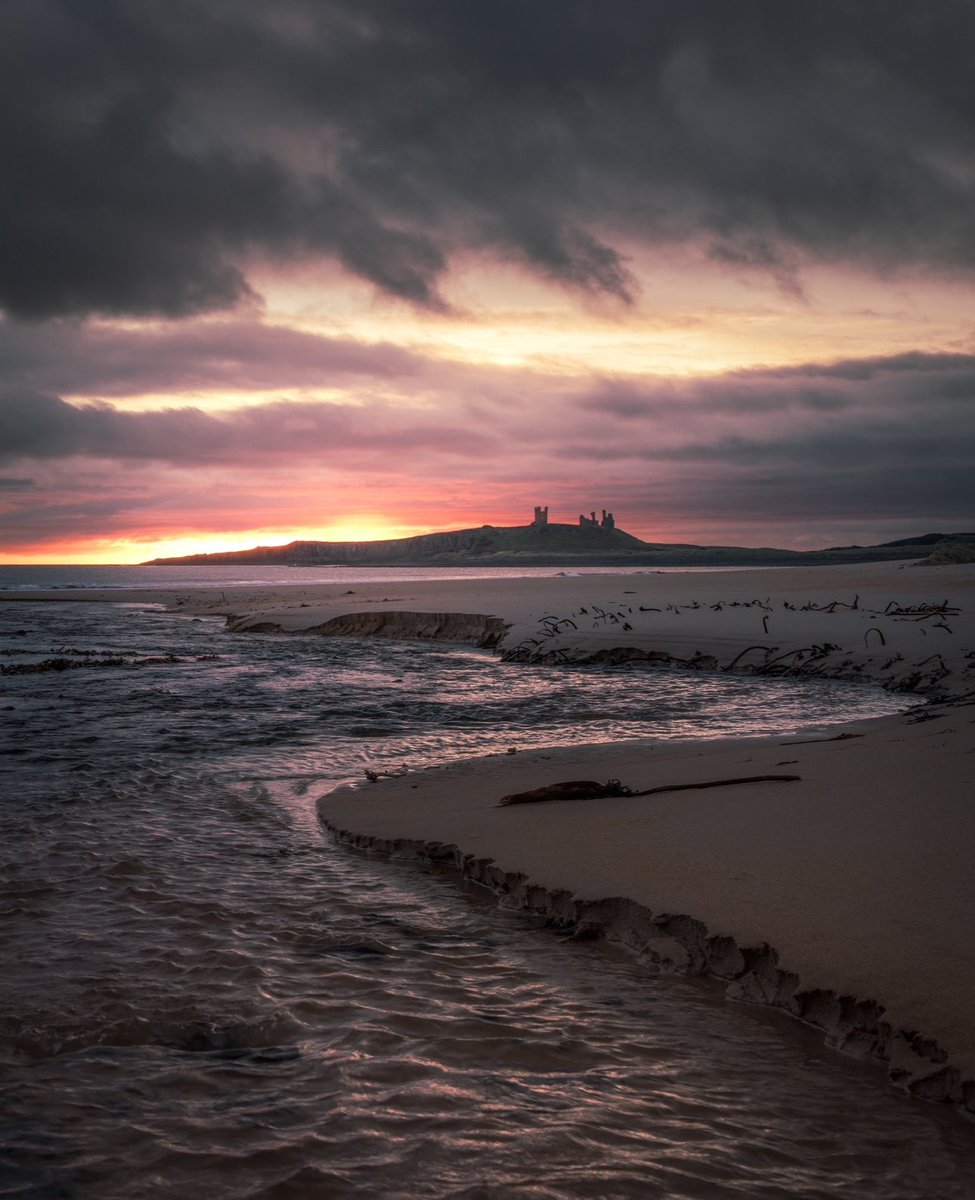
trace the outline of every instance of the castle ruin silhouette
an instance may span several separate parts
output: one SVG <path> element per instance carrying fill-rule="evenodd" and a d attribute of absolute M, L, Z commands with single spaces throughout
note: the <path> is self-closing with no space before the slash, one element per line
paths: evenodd
<path fill-rule="evenodd" d="M 597 518 L 595 510 L 588 515 L 580 514 L 578 520 L 579 527 L 586 528 L 597 527 L 607 529 L 615 529 L 615 521 L 613 513 L 603 509 L 601 513 L 601 518 Z M 549 507 L 536 505 L 534 509 L 534 518 L 531 526 L 537 529 L 543 529 L 548 526 L 549 518 Z"/>

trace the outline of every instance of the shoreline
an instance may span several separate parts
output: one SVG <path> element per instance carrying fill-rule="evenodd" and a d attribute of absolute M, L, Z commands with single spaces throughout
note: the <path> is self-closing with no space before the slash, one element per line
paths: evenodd
<path fill-rule="evenodd" d="M 0 592 L 0 604 L 23 602 L 157 604 L 192 615 L 225 617 L 232 631 L 456 640 L 490 645 L 510 660 L 542 663 L 641 660 L 702 670 L 734 670 L 847 679 L 930 696 L 975 693 L 975 672 L 958 649 L 974 641 L 975 566 L 870 563 L 847 566 L 782 567 L 767 571 L 736 570 L 693 573 L 580 574 L 469 579 L 226 585 Z M 468 618 L 465 629 L 455 627 L 458 613 Z M 438 627 L 433 617 L 451 618 Z"/>
<path fill-rule="evenodd" d="M 447 862 L 503 897 L 580 934 L 606 936 L 665 969 L 715 975 L 733 1000 L 773 1005 L 824 1031 L 837 1050 L 887 1062 L 890 1081 L 916 1095 L 975 1113 L 975 889 L 969 849 L 975 842 L 975 568 L 861 564 L 750 572 L 587 576 L 212 589 L 188 597 L 150 590 L 97 597 L 115 603 L 162 603 L 191 615 L 223 615 L 237 632 L 438 638 L 478 643 L 490 621 L 496 653 L 526 662 L 639 661 L 697 669 L 816 676 L 879 684 L 929 702 L 923 714 L 886 717 L 844 728 L 863 736 L 604 744 L 491 756 L 336 790 L 318 800 L 319 818 L 339 841 L 389 854 Z M 799 774 L 798 782 L 751 784 L 661 795 L 495 807 L 500 796 L 570 778 L 619 779 L 634 788 L 782 772 Z M 75 592 L 15 599 L 95 600 Z"/>

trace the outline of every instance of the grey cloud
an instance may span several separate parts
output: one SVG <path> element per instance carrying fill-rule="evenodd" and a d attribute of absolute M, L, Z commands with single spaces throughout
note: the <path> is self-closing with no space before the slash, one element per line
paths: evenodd
<path fill-rule="evenodd" d="M 371 344 L 307 333 L 250 320 L 167 324 L 161 328 L 122 329 L 62 321 L 42 325 L 0 320 L 0 384 L 42 392 L 106 397 L 127 396 L 150 392 L 209 390 L 257 391 L 296 388 L 326 388 L 359 380 L 386 380 L 412 378 L 425 372 L 425 361 L 410 352 L 387 343 Z"/>
<path fill-rule="evenodd" d="M 467 428 L 444 421 L 439 413 L 413 412 L 376 403 L 369 406 L 286 402 L 276 402 L 214 415 L 189 406 L 145 412 L 123 412 L 104 404 L 71 405 L 56 397 L 21 390 L 0 394 L 0 461 L 84 456 L 97 459 L 140 460 L 178 465 L 266 463 L 282 460 L 332 459 L 344 456 L 391 458 L 398 462 L 411 451 L 476 458 L 498 453 L 498 441 L 486 435 L 473 440 Z"/>
<path fill-rule="evenodd" d="M 897 355 L 847 359 L 827 364 L 809 363 L 763 369 L 761 373 L 770 378 L 790 378 L 799 376 L 810 378 L 829 378 L 847 381 L 861 381 L 873 379 L 879 374 L 923 372 L 927 376 L 937 372 L 945 373 L 972 368 L 973 356 L 966 354 L 930 353 L 912 351 Z M 748 376 L 754 372 L 742 371 L 743 375 Z"/>
<path fill-rule="evenodd" d="M 969 80 L 975 49 L 975 8 L 965 0 L 929 0 L 923 5 L 887 0 L 615 0 L 417 0 L 281 0 L 273 5 L 244 0 L 6 0 L 0 20 L 0 141 L 6 173 L 0 208 L 0 304 L 21 317 L 105 313 L 185 315 L 230 306 L 249 294 L 248 263 L 254 253 L 281 260 L 327 254 L 382 291 L 423 306 L 443 308 L 442 279 L 457 248 L 486 249 L 572 287 L 628 300 L 634 291 L 622 247 L 696 239 L 718 260 L 773 276 L 785 289 L 801 289 L 801 268 L 808 259 L 969 274 L 975 269 L 971 151 L 975 102 Z"/>
<path fill-rule="evenodd" d="M 975 355 L 908 355 L 838 364 L 735 372 L 712 378 L 601 382 L 573 402 L 574 416 L 563 425 L 555 456 L 578 472 L 596 467 L 641 510 L 674 509 L 705 522 L 734 518 L 758 523 L 818 516 L 860 525 L 899 515 L 908 531 L 922 518 L 965 528 L 975 526 Z"/>
<path fill-rule="evenodd" d="M 835 487 L 832 480 L 815 480 L 802 475 L 775 472 L 764 476 L 742 475 L 717 481 L 704 479 L 687 502 L 691 512 L 710 519 L 726 517 L 739 506 L 744 518 L 771 524 L 829 520 L 862 527 L 887 519 L 906 533 L 920 531 L 934 521 L 954 529 L 970 531 L 975 523 L 975 517 L 970 500 L 970 466 L 949 468 L 932 476 L 930 468 L 903 461 L 892 472 L 875 470 L 844 476 L 843 488 Z"/>
<path fill-rule="evenodd" d="M 14 461 L 27 457 L 60 457 L 82 452 L 81 422 L 78 411 L 58 398 L 26 391 L 0 393 L 0 461 Z"/>
<path fill-rule="evenodd" d="M 45 539 L 60 541 L 74 537 L 86 538 L 108 527 L 138 526 L 139 521 L 144 519 L 145 510 L 152 507 L 152 502 L 145 498 L 129 493 L 123 496 L 90 496 L 82 499 L 66 500 L 46 498 L 42 501 L 27 503 L 5 512 L 0 512 L 0 536 L 3 548 L 8 551 L 20 546 L 29 546 Z"/>
<path fill-rule="evenodd" d="M 898 419 L 905 404 L 935 406 L 942 402 L 953 405 L 964 415 L 975 414 L 975 355 L 914 353 L 905 355 L 847 360 L 831 364 L 800 364 L 795 366 L 730 371 L 720 376 L 688 378 L 602 379 L 574 397 L 573 404 L 578 410 L 636 421 L 653 417 L 680 418 L 681 414 L 725 415 L 743 426 L 760 415 L 801 417 L 802 411 L 825 418 L 850 410 L 851 420 L 862 420 L 866 415 L 882 422 L 884 409 L 889 405 L 892 419 Z"/>
<path fill-rule="evenodd" d="M 845 477 L 841 488 L 834 481 L 791 472 L 701 473 L 681 494 L 679 513 L 691 527 L 753 526 L 769 544 L 791 544 L 805 529 L 832 526 L 838 539 L 862 543 L 930 531 L 972 531 L 975 519 L 970 499 L 970 467 L 948 469 L 933 475 L 928 467 L 916 467 L 904 461 L 893 473 L 868 470 Z M 672 484 L 666 480 L 626 484 L 615 503 L 618 510 L 661 514 L 662 521 L 673 510 Z M 745 544 L 756 544 L 753 534 Z M 827 544 L 817 538 L 812 544 Z"/>

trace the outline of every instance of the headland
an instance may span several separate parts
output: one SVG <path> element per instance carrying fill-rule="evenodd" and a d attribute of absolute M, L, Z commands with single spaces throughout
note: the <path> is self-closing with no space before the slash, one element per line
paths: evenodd
<path fill-rule="evenodd" d="M 536 506 L 530 525 L 507 527 L 490 525 L 395 539 L 355 542 L 295 541 L 283 546 L 259 546 L 251 549 L 155 559 L 143 566 L 281 566 L 312 567 L 325 565 L 518 567 L 522 566 L 715 567 L 832 564 L 908 560 L 931 554 L 941 562 L 975 561 L 975 533 L 928 533 L 871 546 L 853 545 L 801 551 L 769 547 L 746 547 L 647 542 L 619 528 L 612 512 L 580 514 L 575 524 L 550 521 L 548 506 Z"/>

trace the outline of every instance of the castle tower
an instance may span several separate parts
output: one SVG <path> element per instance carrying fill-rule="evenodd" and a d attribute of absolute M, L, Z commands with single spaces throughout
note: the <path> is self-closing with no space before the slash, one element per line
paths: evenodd
<path fill-rule="evenodd" d="M 534 515 L 533 526 L 537 529 L 545 528 L 548 524 L 548 520 L 549 510 L 547 505 L 543 507 L 535 506 L 534 511 Z"/>
<path fill-rule="evenodd" d="M 603 509 L 601 513 L 601 519 L 597 517 L 595 510 L 587 516 L 584 514 L 579 514 L 579 526 L 583 528 L 594 528 L 599 527 L 611 530 L 615 528 L 615 521 L 613 513 Z"/>

